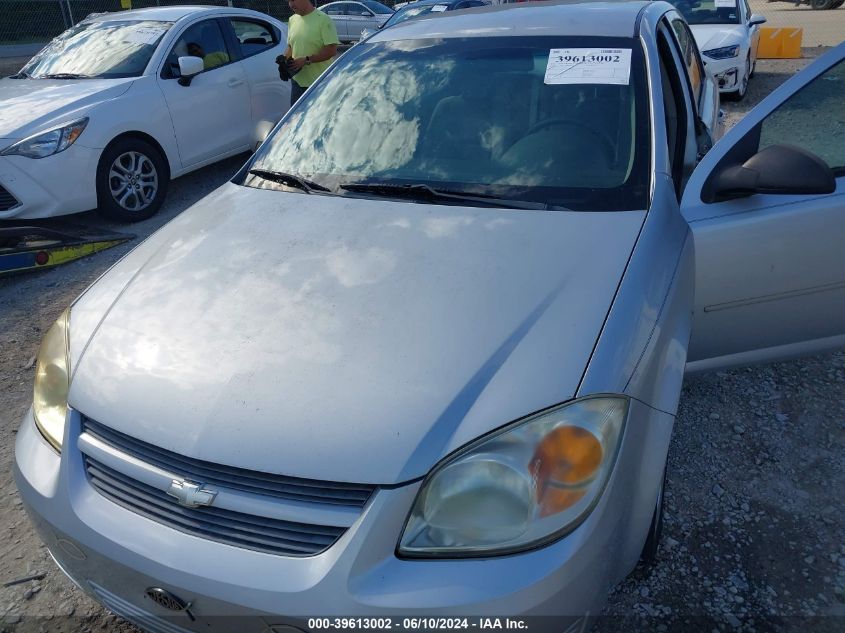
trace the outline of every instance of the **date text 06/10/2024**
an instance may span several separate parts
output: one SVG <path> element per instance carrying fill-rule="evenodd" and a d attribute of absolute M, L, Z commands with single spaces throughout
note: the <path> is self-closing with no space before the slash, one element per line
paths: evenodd
<path fill-rule="evenodd" d="M 396 630 L 405 631 L 462 629 L 467 630 L 524 630 L 528 628 L 527 623 L 522 619 L 490 617 L 470 618 L 456 617 L 452 618 L 436 617 L 407 617 L 401 618 L 381 617 L 365 618 L 309 618 L 308 623 L 309 630 L 372 630 L 379 631 Z"/>

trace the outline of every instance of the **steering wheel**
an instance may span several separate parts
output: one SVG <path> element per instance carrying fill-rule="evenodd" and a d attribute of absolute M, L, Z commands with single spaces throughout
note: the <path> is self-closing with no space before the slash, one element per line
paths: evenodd
<path fill-rule="evenodd" d="M 585 131 L 591 134 L 598 142 L 605 154 L 609 164 L 614 161 L 615 148 L 614 144 L 610 137 L 604 132 L 582 122 L 570 119 L 560 118 L 551 118 L 537 123 L 531 126 L 522 138 L 523 139 L 549 127 L 560 126 L 568 126 L 576 128 L 580 131 Z"/>

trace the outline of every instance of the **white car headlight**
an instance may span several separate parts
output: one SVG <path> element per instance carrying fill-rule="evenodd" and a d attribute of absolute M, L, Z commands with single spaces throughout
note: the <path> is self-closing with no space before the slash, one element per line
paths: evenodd
<path fill-rule="evenodd" d="M 75 142 L 87 126 L 89 119 L 86 117 L 57 128 L 26 138 L 12 145 L 3 151 L 1 155 L 15 155 L 38 159 L 47 157 L 65 150 Z"/>
<path fill-rule="evenodd" d="M 735 45 L 702 51 L 704 55 L 713 59 L 725 59 L 737 57 L 739 55 L 740 45 Z"/>
<path fill-rule="evenodd" d="M 399 554 L 411 557 L 449 557 L 513 553 L 552 541 L 575 529 L 597 503 L 614 465 L 629 407 L 627 397 L 614 395 L 588 397 L 555 407 L 520 421 L 474 443 L 437 466 L 425 481 L 416 499 L 399 544 Z"/>
<path fill-rule="evenodd" d="M 48 331 L 41 344 L 37 358 L 33 400 L 33 409 L 36 425 L 44 436 L 57 450 L 61 450 L 65 424 L 70 371 L 68 353 L 69 308 L 58 319 Z"/>

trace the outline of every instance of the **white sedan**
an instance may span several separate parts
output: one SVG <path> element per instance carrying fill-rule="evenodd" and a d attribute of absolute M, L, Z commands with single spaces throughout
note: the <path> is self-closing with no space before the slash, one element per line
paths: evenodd
<path fill-rule="evenodd" d="M 767 21 L 763 15 L 753 15 L 747 0 L 670 0 L 683 15 L 689 24 L 696 42 L 710 71 L 718 83 L 720 91 L 728 99 L 741 100 L 745 96 L 750 78 L 754 74 L 760 35 L 760 25 Z"/>
<path fill-rule="evenodd" d="M 164 200 L 169 180 L 216 161 L 257 147 L 289 107 L 289 84 L 280 80 L 274 58 L 286 49 L 287 25 L 266 15 L 248 10 L 186 6 L 155 8 L 95 15 L 60 35 L 13 76 L 0 80 L 0 219 L 31 219 L 70 214 L 96 208 L 109 218 L 134 222 L 154 215 Z"/>

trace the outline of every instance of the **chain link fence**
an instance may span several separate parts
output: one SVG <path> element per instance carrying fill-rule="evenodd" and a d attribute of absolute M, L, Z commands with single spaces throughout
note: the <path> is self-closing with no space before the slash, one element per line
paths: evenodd
<path fill-rule="evenodd" d="M 0 0 L 0 45 L 44 43 L 79 22 L 92 13 L 119 11 L 129 8 L 130 3 L 119 0 Z M 131 0 L 131 9 L 159 6 L 194 4 L 225 6 L 252 9 L 286 21 L 291 14 L 286 0 L 204 0 L 200 3 L 191 3 L 184 0 Z"/>

